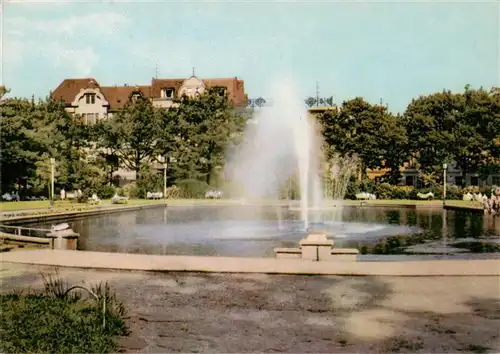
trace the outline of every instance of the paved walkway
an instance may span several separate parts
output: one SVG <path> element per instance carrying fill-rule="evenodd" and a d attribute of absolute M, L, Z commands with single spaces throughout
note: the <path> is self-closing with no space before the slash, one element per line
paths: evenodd
<path fill-rule="evenodd" d="M 5 252 L 0 255 L 0 262 L 100 269 L 136 270 L 151 271 L 180 271 L 203 272 L 240 273 L 295 274 L 346 275 L 400 276 L 500 276 L 500 260 L 440 260 L 418 261 L 386 262 L 335 261 L 319 262 L 290 259 L 257 258 L 184 256 L 168 256 L 133 254 L 43 249 L 11 252 Z"/>
<path fill-rule="evenodd" d="M 499 277 L 372 277 L 245 274 L 169 273 L 92 270 L 60 268 L 58 274 L 71 285 L 83 284 L 90 286 L 107 281 L 129 312 L 126 321 L 131 334 L 118 340 L 125 352 L 136 353 L 203 352 L 217 353 L 270 352 L 305 353 L 441 353 L 500 352 L 500 329 Z M 30 288 L 35 290 L 44 289 L 41 274 L 54 273 L 54 267 L 33 266 L 1 263 L 0 268 L 1 293 Z"/>

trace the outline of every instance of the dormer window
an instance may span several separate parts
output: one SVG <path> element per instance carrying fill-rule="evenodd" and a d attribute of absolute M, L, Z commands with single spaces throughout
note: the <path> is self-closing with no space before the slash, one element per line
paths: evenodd
<path fill-rule="evenodd" d="M 161 91 L 161 98 L 169 99 L 173 99 L 174 97 L 174 89 L 172 88 L 163 88 Z"/>
<path fill-rule="evenodd" d="M 85 94 L 86 104 L 95 104 L 95 96 L 97 96 L 93 93 L 87 93 L 89 94 Z"/>
<path fill-rule="evenodd" d="M 224 98 L 225 98 L 226 92 L 226 88 L 224 87 L 216 87 L 216 90 L 219 96 L 219 97 Z"/>
<path fill-rule="evenodd" d="M 132 102 L 136 102 L 141 95 L 137 93 L 133 94 L 131 98 L 132 100 Z"/>

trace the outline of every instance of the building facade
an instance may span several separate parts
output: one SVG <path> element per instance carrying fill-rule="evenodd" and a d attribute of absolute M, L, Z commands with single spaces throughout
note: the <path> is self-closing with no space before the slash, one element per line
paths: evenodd
<path fill-rule="evenodd" d="M 120 86 L 102 86 L 93 78 L 65 79 L 51 94 L 52 99 L 63 101 L 66 106 L 66 110 L 71 113 L 81 115 L 87 124 L 92 124 L 111 115 L 118 110 L 124 107 L 126 103 L 139 96 L 150 99 L 154 106 L 167 108 L 175 105 L 175 100 L 185 96 L 192 98 L 203 93 L 209 89 L 215 89 L 219 91 L 221 96 L 227 97 L 229 103 L 235 106 L 246 106 L 248 101 L 244 88 L 244 81 L 237 78 L 200 79 L 195 76 L 185 79 L 160 79 L 152 78 L 151 85 L 133 86 L 126 85 Z"/>
<path fill-rule="evenodd" d="M 111 116 L 129 102 L 140 96 L 151 100 L 154 106 L 168 108 L 176 105 L 175 101 L 184 96 L 193 98 L 210 89 L 216 89 L 222 97 L 226 97 L 229 103 L 237 107 L 246 107 L 248 100 L 244 90 L 244 81 L 237 78 L 200 79 L 193 75 L 186 79 L 159 79 L 153 78 L 150 85 L 140 85 L 130 86 L 126 84 L 122 86 L 102 86 L 93 78 L 65 79 L 51 94 L 51 98 L 55 100 L 61 100 L 65 105 L 66 112 L 82 116 L 86 124 L 94 124 L 101 120 Z M 120 168 L 115 174 L 119 179 L 120 186 L 136 179 L 135 172 Z"/>

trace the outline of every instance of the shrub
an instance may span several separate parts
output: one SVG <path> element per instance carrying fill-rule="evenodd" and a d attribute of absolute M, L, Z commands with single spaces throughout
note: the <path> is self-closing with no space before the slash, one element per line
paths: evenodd
<path fill-rule="evenodd" d="M 354 200 L 356 199 L 356 194 L 360 192 L 359 185 L 355 182 L 357 181 L 349 181 L 349 182 L 346 189 L 345 199 L 349 199 Z"/>
<path fill-rule="evenodd" d="M 447 185 L 446 190 L 446 199 L 449 200 L 461 200 L 463 196 L 463 194 L 460 187 L 456 185 Z M 442 198 L 443 188 L 441 185 L 436 187 L 436 191 L 435 193 L 437 198 Z"/>
<path fill-rule="evenodd" d="M 44 277 L 46 293 L 40 294 L 0 294 L 0 352 L 56 353 L 97 353 L 116 352 L 118 348 L 113 337 L 127 334 L 127 329 L 124 321 L 125 311 L 123 306 L 110 291 L 109 287 L 100 285 L 91 289 L 101 300 L 106 293 L 107 304 L 106 319 L 106 327 L 101 326 L 103 322 L 102 301 L 83 300 L 82 294 L 77 293 L 70 296 L 65 295 L 69 285 L 61 280 L 56 273 L 55 277 Z"/>
<path fill-rule="evenodd" d="M 375 192 L 376 186 L 375 182 L 371 180 L 367 179 L 360 180 L 352 179 L 348 182 L 348 184 L 346 189 L 346 193 L 344 198 L 347 199 L 356 200 L 356 194 L 361 193 L 359 192 L 373 193 Z"/>
<path fill-rule="evenodd" d="M 383 183 L 375 185 L 374 192 L 378 199 L 393 199 L 392 197 L 393 187 L 388 183 Z"/>
<path fill-rule="evenodd" d="M 115 193 L 115 187 L 111 185 L 103 185 L 99 187 L 96 192 L 99 198 L 104 199 L 109 199 L 113 197 Z"/>
<path fill-rule="evenodd" d="M 477 194 L 481 191 L 480 190 L 479 186 L 467 186 L 461 190 L 462 196 L 468 193 L 473 194 Z"/>
<path fill-rule="evenodd" d="M 87 203 L 88 201 L 89 196 L 87 192 L 87 191 L 83 192 L 82 191 L 81 195 L 76 198 L 77 202 L 80 203 Z"/>
<path fill-rule="evenodd" d="M 154 169 L 148 164 L 142 164 L 140 170 L 136 185 L 137 185 L 137 197 L 142 198 L 146 198 L 147 192 L 156 192 L 163 191 L 163 176 L 158 170 Z"/>
<path fill-rule="evenodd" d="M 183 180 L 179 180 L 176 184 L 179 189 L 180 198 L 204 198 L 205 194 L 209 187 L 207 182 L 194 179 L 187 179 Z"/>
<path fill-rule="evenodd" d="M 489 199 L 494 191 L 495 187 L 493 186 L 488 186 L 484 185 L 480 187 L 480 192 L 482 195 L 486 195 Z"/>
<path fill-rule="evenodd" d="M 118 196 L 125 196 L 123 188 L 117 187 L 115 187 L 115 194 L 118 194 Z"/>
<path fill-rule="evenodd" d="M 136 182 L 132 182 L 125 185 L 122 190 L 123 194 L 128 197 L 133 199 L 138 197 L 138 190 Z"/>

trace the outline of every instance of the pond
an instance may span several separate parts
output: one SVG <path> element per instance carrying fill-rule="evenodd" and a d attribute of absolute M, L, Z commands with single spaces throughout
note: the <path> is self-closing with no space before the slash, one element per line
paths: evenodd
<path fill-rule="evenodd" d="M 232 206 L 164 207 L 89 217 L 69 222 L 73 229 L 81 235 L 78 248 L 82 250 L 112 252 L 154 254 L 259 257 L 274 257 L 273 248 L 278 247 L 297 247 L 299 240 L 306 236 L 303 223 L 299 219 L 300 211 L 291 210 L 286 206 L 276 207 Z M 408 208 L 347 206 L 341 209 L 313 211 L 308 232 L 322 232 L 333 238 L 336 247 L 356 247 L 364 254 L 386 255 L 410 254 L 474 258 L 497 258 L 500 250 L 500 218 L 464 211 L 448 211 L 437 208 L 423 209 Z"/>

